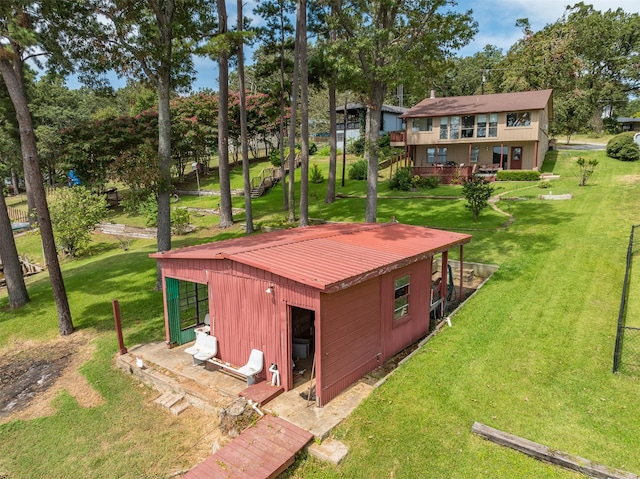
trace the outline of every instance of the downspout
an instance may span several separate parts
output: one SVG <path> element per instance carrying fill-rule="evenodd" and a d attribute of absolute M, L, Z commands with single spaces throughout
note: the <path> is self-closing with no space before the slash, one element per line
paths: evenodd
<path fill-rule="evenodd" d="M 539 144 L 539 140 L 536 140 L 534 143 L 534 168 L 536 169 L 538 168 L 538 164 Z"/>

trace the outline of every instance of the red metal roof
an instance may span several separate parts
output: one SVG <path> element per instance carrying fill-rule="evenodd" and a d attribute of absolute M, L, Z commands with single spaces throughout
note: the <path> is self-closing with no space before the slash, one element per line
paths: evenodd
<path fill-rule="evenodd" d="M 149 256 L 158 259 L 226 259 L 251 266 L 323 290 L 336 290 L 378 275 L 385 271 L 403 266 L 424 257 L 470 241 L 471 235 L 396 223 L 357 223 L 353 224 L 332 224 L 290 229 L 221 241 L 159 253 L 154 253 Z"/>
<path fill-rule="evenodd" d="M 545 108 L 551 97 L 553 90 L 546 90 L 466 96 L 434 98 L 426 98 L 399 117 L 402 118 L 427 117 L 434 117 L 455 115 L 510 112 L 532 110 L 541 110 Z"/>

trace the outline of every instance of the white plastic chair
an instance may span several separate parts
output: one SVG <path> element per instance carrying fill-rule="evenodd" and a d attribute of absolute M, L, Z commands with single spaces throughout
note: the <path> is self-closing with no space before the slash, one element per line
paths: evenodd
<path fill-rule="evenodd" d="M 253 349 L 250 354 L 248 361 L 245 365 L 237 369 L 236 372 L 241 375 L 247 377 L 248 384 L 254 382 L 254 376 L 263 370 L 264 364 L 264 355 L 262 351 L 255 349 Z"/>

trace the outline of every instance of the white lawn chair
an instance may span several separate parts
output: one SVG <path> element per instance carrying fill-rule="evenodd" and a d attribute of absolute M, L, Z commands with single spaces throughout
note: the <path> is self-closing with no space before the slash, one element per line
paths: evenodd
<path fill-rule="evenodd" d="M 250 354 L 247 364 L 237 369 L 235 372 L 247 378 L 247 384 L 253 384 L 255 381 L 254 376 L 260 372 L 261 372 L 264 366 L 264 355 L 262 351 L 255 349 L 253 349 Z"/>
<path fill-rule="evenodd" d="M 217 353 L 217 337 L 204 334 L 197 335 L 196 343 L 191 347 L 184 350 L 186 352 L 192 355 L 194 365 L 200 364 L 214 357 Z"/>

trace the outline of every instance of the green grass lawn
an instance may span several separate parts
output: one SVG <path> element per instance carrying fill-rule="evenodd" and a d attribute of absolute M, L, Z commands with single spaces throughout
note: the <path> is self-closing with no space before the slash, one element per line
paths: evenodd
<path fill-rule="evenodd" d="M 446 327 L 378 389 L 332 434 L 350 447 L 349 455 L 338 468 L 303 455 L 285 476 L 311 478 L 417 478 L 548 478 L 581 477 L 483 440 L 470 433 L 475 421 L 611 466 L 640 474 L 640 379 L 631 375 L 610 373 L 629 233 L 632 224 L 640 224 L 638 164 L 607 159 L 602 152 L 552 152 L 542 170 L 561 175 L 548 190 L 539 189 L 536 183 L 496 183 L 496 192 L 516 199 L 497 203 L 516 220 L 504 229 L 505 216 L 486 208 L 476 224 L 462 200 L 398 197 L 412 195 L 389 191 L 382 172 L 377 220 L 388 221 L 392 216 L 403 222 L 469 232 L 474 238 L 465 249 L 465 260 L 500 265 L 491 280 L 453 317 L 453 328 Z M 85 477 L 164 477 L 194 463 L 188 452 L 204 431 L 190 431 L 185 420 L 158 411 L 149 402 L 150 391 L 113 369 L 113 358 L 117 351 L 110 300 L 120 300 L 127 345 L 164 338 L 161 293 L 153 291 L 156 263 L 148 258 L 155 242 L 136 240 L 124 252 L 112 238 L 97 236 L 86 257 L 62 263 L 75 326 L 94 339 L 98 352 L 80 371 L 105 400 L 105 404 L 85 410 L 66 394 L 59 395 L 54 416 L 28 421 L 15 421 L 0 426 L 0 475 L 14 478 Z M 57 337 L 56 313 L 46 275 L 28 279 L 31 304 L 10 312 L 6 293 L 0 293 L 0 349 L 25 341 L 45 341 Z M 309 216 L 339 221 L 364 221 L 364 198 L 339 199 L 331 205 L 324 204 L 325 182 L 310 185 Z M 243 234 L 241 225 L 221 232 L 214 217 L 199 217 L 199 231 L 173 240 L 176 247 Z M 282 211 L 282 186 L 252 202 L 255 222 L 287 216 Z M 601 161 L 586 187 L 580 187 L 576 157 L 596 157 Z M 640 275 L 635 268 L 630 292 L 629 321 L 640 319 L 640 299 L 634 299 Z M 336 192 L 356 196 L 365 195 L 366 183 L 347 180 Z M 38 255 L 38 236 L 28 235 L 18 239 L 18 250 Z M 574 195 L 570 201 L 542 201 L 536 197 L 548 193 Z M 184 197 L 179 204 L 211 204 L 212 198 Z M 438 195 L 459 196 L 459 187 L 437 187 Z M 234 207 L 244 207 L 244 199 L 234 199 Z M 326 160 L 317 162 L 326 172 Z M 427 189 L 417 195 L 433 195 Z"/>

